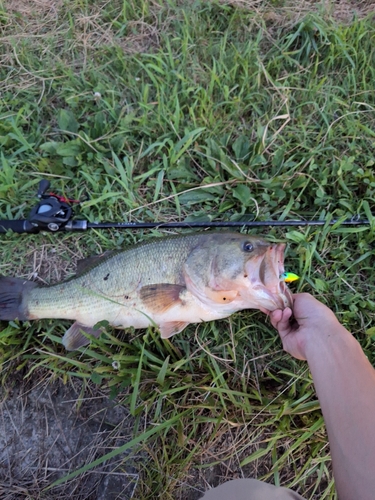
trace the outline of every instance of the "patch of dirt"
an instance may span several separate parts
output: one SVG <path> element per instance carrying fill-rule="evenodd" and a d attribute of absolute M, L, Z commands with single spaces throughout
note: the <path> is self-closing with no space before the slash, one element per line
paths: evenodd
<path fill-rule="evenodd" d="M 131 440 L 134 421 L 125 407 L 110 401 L 106 395 L 98 392 L 97 388 L 76 380 L 70 381 L 70 385 L 64 385 L 61 380 L 49 381 L 41 380 L 34 375 L 26 385 L 21 376 L 17 375 L 12 389 L 7 391 L 2 388 L 0 408 L 0 499 L 5 500 L 47 499 L 94 500 L 127 500 L 132 498 L 138 479 L 138 475 L 135 463 L 137 457 L 132 456 L 131 451 L 121 454 L 61 485 L 53 488 L 46 493 L 42 491 L 56 480 L 95 460 Z"/>

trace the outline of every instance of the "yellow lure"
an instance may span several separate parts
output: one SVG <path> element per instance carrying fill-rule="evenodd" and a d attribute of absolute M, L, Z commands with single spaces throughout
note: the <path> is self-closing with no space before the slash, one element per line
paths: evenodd
<path fill-rule="evenodd" d="M 280 280 L 286 282 L 286 283 L 290 283 L 300 279 L 299 276 L 293 273 L 289 272 L 285 272 L 280 276 Z"/>

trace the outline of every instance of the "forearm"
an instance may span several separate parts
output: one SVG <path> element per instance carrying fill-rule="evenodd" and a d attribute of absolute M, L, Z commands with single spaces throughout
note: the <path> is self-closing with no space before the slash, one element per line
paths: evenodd
<path fill-rule="evenodd" d="M 307 350 L 307 358 L 321 406 L 327 429 L 333 462 L 333 467 L 336 485 L 340 500 L 373 500 L 375 493 L 375 372 L 367 359 L 357 341 L 341 326 L 323 338 L 317 338 Z"/>

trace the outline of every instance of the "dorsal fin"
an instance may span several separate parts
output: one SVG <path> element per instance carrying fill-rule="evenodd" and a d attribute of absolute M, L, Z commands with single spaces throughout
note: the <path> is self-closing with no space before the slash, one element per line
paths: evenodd
<path fill-rule="evenodd" d="M 99 264 L 99 263 L 108 258 L 116 253 L 118 253 L 118 251 L 114 250 L 108 250 L 101 254 L 88 257 L 77 261 L 77 270 L 76 275 L 80 275 Z"/>

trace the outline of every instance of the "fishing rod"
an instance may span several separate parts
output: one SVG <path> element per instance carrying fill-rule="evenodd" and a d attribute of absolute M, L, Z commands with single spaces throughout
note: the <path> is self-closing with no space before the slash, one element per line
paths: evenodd
<path fill-rule="evenodd" d="M 248 228 L 252 227 L 299 226 L 322 226 L 326 224 L 333 225 L 339 222 L 342 225 L 356 226 L 372 224 L 369 220 L 356 217 L 344 220 L 333 219 L 329 221 L 323 220 L 316 220 L 256 221 L 252 220 L 230 221 L 155 222 L 90 222 L 86 220 L 74 219 L 74 213 L 72 205 L 80 201 L 72 200 L 47 191 L 50 186 L 49 180 L 40 180 L 37 195 L 39 202 L 31 211 L 28 219 L 8 220 L 0 220 L 0 233 L 4 233 L 10 230 L 17 233 L 37 233 L 41 231 L 55 232 L 60 231 L 84 231 L 88 229 L 104 229 L 108 228 L 121 229 L 147 229 L 158 228 L 162 229 L 181 228 L 210 228 L 219 227 L 223 228 L 236 227 Z"/>

